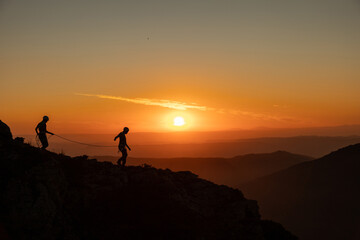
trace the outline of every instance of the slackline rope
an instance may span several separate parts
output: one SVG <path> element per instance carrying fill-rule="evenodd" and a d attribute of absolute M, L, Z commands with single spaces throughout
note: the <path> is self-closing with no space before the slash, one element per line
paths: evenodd
<path fill-rule="evenodd" d="M 89 146 L 94 147 L 118 147 L 113 145 L 112 146 L 108 145 L 101 145 L 89 144 L 76 141 L 68 139 L 68 138 L 63 137 L 56 134 L 53 134 L 56 136 L 67 141 L 75 143 Z"/>

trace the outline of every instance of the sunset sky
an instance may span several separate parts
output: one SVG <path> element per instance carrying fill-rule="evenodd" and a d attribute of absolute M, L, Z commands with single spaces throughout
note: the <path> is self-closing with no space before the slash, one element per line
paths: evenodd
<path fill-rule="evenodd" d="M 49 128 L 58 133 L 113 133 L 127 125 L 132 132 L 151 131 L 209 131 L 258 128 L 288 128 L 360 124 L 360 1 L 356 0 L 240 0 L 208 1 L 186 0 L 126 1 L 104 0 L 100 1 L 4 0 L 0 2 L 0 119 L 9 125 L 14 133 L 34 133 L 34 128 L 46 113 L 50 118 Z M 173 120 L 177 116 L 183 117 L 186 125 L 174 126 Z"/>

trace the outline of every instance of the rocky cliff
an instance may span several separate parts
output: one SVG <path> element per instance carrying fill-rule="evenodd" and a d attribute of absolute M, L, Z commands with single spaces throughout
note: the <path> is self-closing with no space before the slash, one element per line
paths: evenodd
<path fill-rule="evenodd" d="M 257 202 L 245 199 L 240 191 L 224 186 L 217 185 L 199 178 L 190 172 L 177 172 L 156 169 L 149 166 L 121 168 L 108 162 L 98 162 L 85 156 L 73 158 L 39 149 L 15 140 L 9 134 L 0 141 L 0 239 L 7 239 L 198 239 L 297 239 L 279 225 L 270 221 L 262 221 L 259 216 Z"/>

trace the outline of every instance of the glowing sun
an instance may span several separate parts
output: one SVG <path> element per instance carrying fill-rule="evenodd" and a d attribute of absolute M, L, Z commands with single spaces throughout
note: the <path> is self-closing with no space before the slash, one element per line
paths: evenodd
<path fill-rule="evenodd" d="M 174 126 L 181 126 L 185 125 L 186 122 L 185 121 L 183 117 L 178 116 L 174 118 L 173 123 Z"/>

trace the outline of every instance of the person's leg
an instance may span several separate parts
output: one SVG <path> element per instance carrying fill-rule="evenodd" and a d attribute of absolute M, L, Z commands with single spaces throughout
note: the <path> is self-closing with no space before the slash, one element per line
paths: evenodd
<path fill-rule="evenodd" d="M 121 165 L 121 161 L 122 157 L 120 157 L 117 162 L 118 165 L 120 166 Z"/>
<path fill-rule="evenodd" d="M 117 163 L 120 167 L 121 165 L 122 159 L 122 155 L 118 160 Z M 121 153 L 122 151 L 123 147 L 120 145 L 119 144 L 118 148 Z"/>
<path fill-rule="evenodd" d="M 126 148 L 123 148 L 122 153 L 122 158 L 121 156 L 122 161 L 121 159 L 122 163 L 122 166 L 125 166 L 126 162 L 127 155 L 127 151 Z"/>
<path fill-rule="evenodd" d="M 40 134 L 39 136 L 40 142 L 41 140 L 42 147 L 40 148 L 45 149 L 48 147 L 48 142 L 47 138 L 45 134 Z"/>

